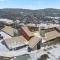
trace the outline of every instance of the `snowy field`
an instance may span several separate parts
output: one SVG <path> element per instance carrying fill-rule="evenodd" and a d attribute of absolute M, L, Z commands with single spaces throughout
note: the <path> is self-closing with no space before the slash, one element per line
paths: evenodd
<path fill-rule="evenodd" d="M 39 50 L 38 51 L 34 51 L 34 52 L 29 53 L 30 55 L 23 55 L 23 56 L 19 56 L 14 58 L 14 59 L 11 59 L 11 60 L 38 60 L 38 58 L 40 58 L 42 55 L 47 54 L 49 56 L 49 58 L 47 58 L 46 60 L 60 60 L 60 44 L 52 45 L 50 46 L 43 47 Z M 44 60 L 45 60 L 45 59 Z"/>
<path fill-rule="evenodd" d="M 38 60 L 38 58 L 40 58 L 42 55 L 47 54 L 49 58 L 46 59 L 47 60 L 60 60 L 60 44 L 58 43 L 56 44 L 55 44 L 48 46 L 42 47 L 40 50 L 29 53 L 28 54 L 30 55 L 25 55 L 16 57 L 12 60 L 21 60 L 19 59 L 24 60 Z M 41 59 L 39 59 L 39 60 L 40 60 Z M 45 60 L 45 59 L 44 59 L 44 60 Z"/>
<path fill-rule="evenodd" d="M 12 53 L 16 54 L 14 53 L 16 53 L 17 57 L 15 57 L 12 59 L 10 60 L 36 60 L 42 56 L 42 55 L 46 54 L 50 57 L 46 59 L 49 60 L 60 60 L 60 43 L 55 43 L 57 44 L 48 45 L 44 47 L 43 46 L 40 50 L 28 53 L 26 51 L 25 54 L 27 53 L 27 55 L 20 56 L 19 54 L 21 53 L 21 49 L 19 52 L 19 50 L 15 52 L 11 51 L 13 52 L 10 54 L 14 55 Z M 0 43 L 0 54 L 4 55 L 3 54 L 3 52 L 7 52 L 6 53 L 10 51 L 5 47 L 5 46 Z M 18 51 L 18 56 L 17 54 Z"/>
<path fill-rule="evenodd" d="M 38 58 L 40 58 L 42 55 L 47 54 L 49 56 L 49 58 L 47 58 L 46 60 L 60 60 L 60 44 L 58 43 L 57 44 L 54 44 L 49 46 L 42 47 L 42 48 L 34 53 L 32 53 L 30 55 L 31 58 L 27 60 L 38 60 Z M 45 60 L 45 59 L 44 60 Z"/>

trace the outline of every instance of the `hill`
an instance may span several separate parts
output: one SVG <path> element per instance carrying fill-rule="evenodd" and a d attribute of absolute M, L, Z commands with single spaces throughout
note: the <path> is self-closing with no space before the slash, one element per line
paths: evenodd
<path fill-rule="evenodd" d="M 48 16 L 56 17 L 60 17 L 60 9 L 49 8 L 36 10 L 22 9 L 15 9 L 11 8 L 8 8 L 4 9 L 0 9 L 0 18 L 6 18 L 14 20 L 19 20 L 24 23 L 40 23 L 40 20 L 46 20 L 45 17 Z"/>

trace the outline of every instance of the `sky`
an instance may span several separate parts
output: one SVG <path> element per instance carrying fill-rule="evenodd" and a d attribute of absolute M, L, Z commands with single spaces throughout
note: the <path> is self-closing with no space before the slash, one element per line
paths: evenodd
<path fill-rule="evenodd" d="M 60 0 L 0 0 L 0 9 L 5 8 L 17 8 L 30 9 L 38 9 L 51 8 L 55 8 L 60 9 Z"/>

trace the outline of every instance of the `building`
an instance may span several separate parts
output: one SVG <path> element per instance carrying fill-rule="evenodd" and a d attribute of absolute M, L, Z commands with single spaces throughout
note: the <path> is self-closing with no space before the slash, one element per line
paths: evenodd
<path fill-rule="evenodd" d="M 30 37 L 34 36 L 33 35 L 33 31 L 32 33 L 28 28 L 29 27 L 21 27 L 21 35 L 24 36 L 29 42 Z"/>
<path fill-rule="evenodd" d="M 40 24 L 40 28 L 43 29 L 47 29 L 48 27 L 48 25 L 46 24 Z"/>
<path fill-rule="evenodd" d="M 59 27 L 60 25 L 58 24 L 49 24 L 48 27 L 49 28 Z"/>
<path fill-rule="evenodd" d="M 58 31 L 54 30 L 55 31 L 52 31 L 45 33 L 45 37 L 43 39 L 44 41 L 42 42 L 47 42 L 53 40 L 57 38 L 60 38 L 60 33 Z"/>
<path fill-rule="evenodd" d="M 37 37 L 32 37 L 29 41 L 28 47 L 29 45 L 28 50 L 29 52 L 32 51 L 40 49 L 41 45 L 41 38 Z"/>
<path fill-rule="evenodd" d="M 0 21 L 0 22 L 4 22 L 3 23 L 8 25 L 13 24 L 13 20 L 5 19 L 1 18 Z"/>
<path fill-rule="evenodd" d="M 34 32 L 39 31 L 39 27 L 28 27 L 28 29 L 32 32 Z"/>
<path fill-rule="evenodd" d="M 13 37 L 17 34 L 15 33 L 18 32 L 18 30 L 14 28 L 13 28 L 10 26 L 6 26 L 2 29 L 0 30 L 4 32 L 7 34 L 12 37 Z"/>
<path fill-rule="evenodd" d="M 17 36 L 13 34 L 17 32 L 17 29 L 13 28 L 9 26 L 6 26 L 2 29 L 0 30 L 12 38 L 7 38 L 7 37 L 2 41 L 2 45 L 3 44 L 10 50 L 16 50 L 21 49 L 27 46 L 28 46 L 28 51 L 29 49 L 29 48 L 33 50 L 35 50 L 40 49 L 41 43 L 41 38 L 39 32 L 39 27 L 31 27 L 21 26 L 18 30 L 20 31 L 18 31 L 20 35 L 18 36 L 17 34 Z"/>
<path fill-rule="evenodd" d="M 23 36 L 19 36 L 17 37 L 13 37 L 9 39 L 5 39 L 3 42 L 4 45 L 10 50 L 15 50 L 22 49 L 22 48 L 27 46 L 28 42 Z"/>

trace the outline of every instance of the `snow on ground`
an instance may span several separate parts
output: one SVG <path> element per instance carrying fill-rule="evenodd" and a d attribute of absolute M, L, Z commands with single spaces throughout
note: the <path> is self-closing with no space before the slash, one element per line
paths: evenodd
<path fill-rule="evenodd" d="M 6 53 L 8 50 L 5 46 L 0 43 L 0 51 L 1 53 L 5 51 Z"/>
<path fill-rule="evenodd" d="M 17 51 L 8 51 L 0 52 L 0 56 L 9 57 L 13 57 L 23 55 L 27 53 L 25 49 L 25 51 L 19 51 L 21 50 Z"/>
<path fill-rule="evenodd" d="M 1 43 L 3 40 L 0 40 L 0 56 L 9 57 L 11 57 L 23 55 L 27 53 L 27 47 L 17 50 L 9 51 L 8 48 L 4 47 L 6 46 Z"/>
<path fill-rule="evenodd" d="M 5 39 L 11 38 L 12 37 L 7 34 L 1 31 L 0 30 L 1 37 L 2 35 L 4 40 Z"/>
<path fill-rule="evenodd" d="M 9 57 L 11 57 L 23 55 L 27 53 L 27 47 L 14 51 L 13 49 L 13 51 L 9 51 L 5 46 L 0 43 L 0 56 Z"/>
<path fill-rule="evenodd" d="M 2 40 L 0 40 L 0 56 L 8 57 L 20 56 L 25 54 L 29 54 L 30 56 L 30 57 L 29 59 L 27 56 L 28 60 L 38 60 L 36 59 L 40 58 L 41 55 L 46 54 L 50 57 L 46 60 L 58 60 L 60 57 L 60 44 L 57 44 L 49 46 L 41 47 L 41 49 L 37 51 L 38 50 L 34 51 L 28 53 L 27 51 L 27 47 L 16 51 L 12 50 L 14 51 L 10 51 L 3 45 L 1 43 Z M 0 32 L 1 35 L 2 33 L 5 39 L 6 37 L 5 38 L 6 35 L 2 32 Z M 22 59 L 23 60 L 24 56 Z M 19 57 L 17 57 L 15 57 L 17 58 Z M 20 59 L 21 58 L 19 58 L 19 59 Z"/>
<path fill-rule="evenodd" d="M 22 55 L 21 54 L 25 55 L 23 54 L 29 54 L 31 56 L 29 57 L 30 58 L 26 57 L 27 59 L 25 60 L 38 60 L 36 59 L 40 58 L 41 55 L 46 54 L 50 57 L 46 60 L 58 60 L 60 56 L 60 44 L 53 45 L 44 47 L 43 46 L 40 50 L 36 51 L 38 50 L 34 51 L 33 51 L 29 53 L 27 52 L 27 48 L 25 48 L 15 51 L 9 51 L 5 46 L 0 43 L 0 56 L 11 57 L 18 56 L 15 58 L 19 58 L 17 57 Z M 22 60 L 25 58 L 23 56 Z M 17 59 L 19 60 L 21 58 Z"/>
<path fill-rule="evenodd" d="M 58 60 L 60 57 L 60 44 L 56 44 L 58 45 L 55 45 L 43 47 L 39 50 L 35 52 L 30 53 L 30 57 L 32 57 L 27 60 L 38 60 L 36 59 L 40 58 L 41 55 L 46 54 L 50 57 L 46 60 Z"/>
<path fill-rule="evenodd" d="M 26 57 L 27 59 L 25 60 L 38 60 L 36 59 L 40 58 L 41 55 L 46 54 L 50 57 L 46 60 L 58 60 L 60 57 L 60 44 L 53 45 L 49 46 L 42 47 L 41 49 L 37 51 L 38 50 L 27 53 L 29 52 L 27 52 L 27 48 L 25 48 L 15 51 L 9 51 L 5 46 L 0 43 L 0 56 L 8 57 L 12 57 L 17 56 L 16 58 L 18 58 L 18 56 L 21 56 L 21 54 L 25 55 L 24 54 L 29 54 L 30 55 L 29 59 L 28 57 Z M 25 58 L 23 56 L 22 60 Z M 20 59 L 21 58 L 19 58 L 19 59 Z"/>

